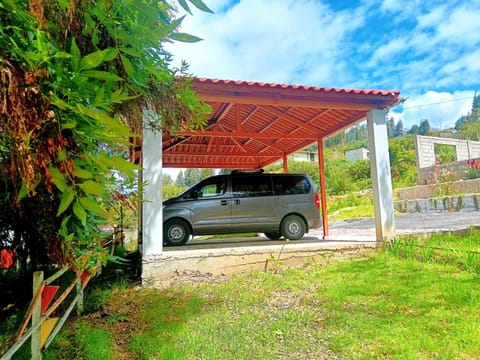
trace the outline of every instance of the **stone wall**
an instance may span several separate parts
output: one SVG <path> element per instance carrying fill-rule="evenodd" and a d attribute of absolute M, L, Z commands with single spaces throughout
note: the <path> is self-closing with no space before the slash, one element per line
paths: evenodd
<path fill-rule="evenodd" d="M 465 171 L 468 170 L 468 160 L 476 159 L 480 158 L 480 142 L 478 141 L 434 137 L 417 135 L 415 138 L 416 162 L 418 173 L 418 184 L 426 184 L 431 173 L 435 171 L 439 172 L 444 170 L 456 172 L 456 179 L 463 179 Z M 448 164 L 441 164 L 439 168 L 436 168 L 435 145 L 436 144 L 455 146 L 456 162 Z"/>
<path fill-rule="evenodd" d="M 289 243 L 282 245 L 220 248 L 214 248 L 199 250 L 177 251 L 166 251 L 161 255 L 154 255 L 143 257 L 142 268 L 142 284 L 147 287 L 164 288 L 175 284 L 200 280 L 204 278 L 219 277 L 242 272 L 273 270 L 280 268 L 296 267 L 305 265 L 306 261 L 313 263 L 321 263 L 325 261 L 347 259 L 354 257 L 358 258 L 362 254 L 377 247 L 378 243 L 373 241 L 365 242 L 329 242 L 322 241 L 302 244 Z"/>
<path fill-rule="evenodd" d="M 394 209 L 402 213 L 429 213 L 440 212 L 463 211 L 480 211 L 480 194 L 470 194 L 468 195 L 457 195 L 440 197 L 419 199 L 413 199 L 396 201 L 394 204 Z"/>
<path fill-rule="evenodd" d="M 424 185 L 400 189 L 396 190 L 395 195 L 396 200 L 393 204 L 396 211 L 410 213 L 419 212 L 424 213 L 450 211 L 480 211 L 480 179 L 474 179 L 472 180 L 465 180 L 429 185 Z"/>
<path fill-rule="evenodd" d="M 406 200 L 431 198 L 456 194 L 480 194 L 480 179 L 473 179 L 471 180 L 466 180 L 454 181 L 446 183 L 442 183 L 427 185 L 421 185 L 407 188 L 397 189 L 394 195 L 396 199 L 401 201 Z"/>

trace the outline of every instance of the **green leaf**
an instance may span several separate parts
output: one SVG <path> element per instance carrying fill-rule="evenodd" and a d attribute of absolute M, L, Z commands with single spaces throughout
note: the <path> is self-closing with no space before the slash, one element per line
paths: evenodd
<path fill-rule="evenodd" d="M 63 218 L 59 229 L 59 235 L 63 237 L 63 238 L 67 238 L 68 234 L 68 226 L 67 228 L 68 222 L 71 216 L 70 215 Z"/>
<path fill-rule="evenodd" d="M 98 183 L 94 181 L 86 181 L 78 185 L 84 191 L 89 194 L 95 195 L 99 195 L 107 193 L 105 187 Z"/>
<path fill-rule="evenodd" d="M 97 202 L 90 198 L 86 197 L 81 197 L 77 200 L 79 200 L 79 204 L 86 210 L 93 213 L 100 215 L 104 215 L 104 212 Z"/>
<path fill-rule="evenodd" d="M 207 6 L 202 0 L 189 0 L 194 6 L 201 10 L 205 12 L 213 13 L 213 11 L 209 8 Z"/>
<path fill-rule="evenodd" d="M 63 9 L 67 9 L 67 8 L 70 3 L 70 1 L 68 0 L 58 0 L 59 4 Z"/>
<path fill-rule="evenodd" d="M 73 212 L 75 216 L 79 219 L 83 226 L 85 226 L 86 225 L 87 215 L 86 211 L 84 209 L 79 203 L 77 200 L 73 205 Z"/>
<path fill-rule="evenodd" d="M 117 57 L 119 53 L 119 50 L 115 48 L 107 48 L 103 50 L 104 54 L 104 61 L 111 61 Z"/>
<path fill-rule="evenodd" d="M 68 103 L 61 99 L 56 96 L 54 96 L 49 100 L 51 100 L 53 105 L 57 106 L 58 108 L 62 110 L 66 110 L 72 107 L 68 104 Z"/>
<path fill-rule="evenodd" d="M 130 61 L 126 56 L 122 55 L 120 55 L 121 60 L 125 70 L 128 76 L 133 77 L 135 74 L 135 70 Z"/>
<path fill-rule="evenodd" d="M 57 212 L 57 216 L 61 215 L 65 210 L 67 210 L 70 205 L 74 199 L 75 195 L 75 193 L 72 188 L 68 187 L 63 191 L 63 192 L 60 199 L 60 203 Z"/>
<path fill-rule="evenodd" d="M 66 183 L 64 175 L 55 167 L 51 166 L 49 166 L 49 170 L 51 175 L 52 176 L 54 185 L 62 192 L 64 192 L 67 187 L 67 183 Z"/>
<path fill-rule="evenodd" d="M 68 129 L 72 129 L 76 127 L 77 125 L 76 121 L 70 121 L 72 122 L 62 123 L 61 122 L 61 126 L 62 130 Z"/>
<path fill-rule="evenodd" d="M 76 42 L 75 38 L 72 38 L 71 51 L 70 50 L 71 56 L 71 62 L 73 71 L 78 72 L 80 68 L 81 54 L 81 53 Z"/>
<path fill-rule="evenodd" d="M 127 91 L 124 92 L 122 89 L 117 89 L 116 91 L 111 94 L 111 102 L 115 103 L 119 103 L 128 100 L 132 100 L 138 98 L 140 95 L 129 96 Z"/>
<path fill-rule="evenodd" d="M 129 48 L 125 47 L 120 49 L 121 52 L 129 55 L 133 57 L 140 57 L 142 54 L 140 52 L 133 48 Z"/>
<path fill-rule="evenodd" d="M 100 65 L 105 61 L 109 61 L 117 56 L 118 50 L 114 49 L 113 50 L 109 49 L 104 50 L 99 50 L 95 52 L 89 54 L 83 57 L 80 62 L 80 66 L 79 71 L 84 70 L 96 68 Z"/>
<path fill-rule="evenodd" d="M 89 179 L 93 177 L 93 175 L 91 172 L 81 168 L 75 168 L 75 176 L 81 179 Z"/>
<path fill-rule="evenodd" d="M 17 202 L 19 202 L 28 194 L 28 190 L 26 185 L 22 182 L 21 188 L 20 189 L 17 195 Z"/>
<path fill-rule="evenodd" d="M 178 1 L 182 8 L 190 14 L 192 15 L 192 13 L 186 1 L 184 0 L 178 0 Z"/>
<path fill-rule="evenodd" d="M 105 158 L 105 162 L 109 167 L 117 170 L 123 173 L 127 174 L 140 169 L 140 167 L 134 164 L 120 156 L 113 156 L 111 157 Z"/>
<path fill-rule="evenodd" d="M 58 162 L 65 160 L 67 156 L 67 152 L 65 148 L 64 148 L 59 152 L 58 152 L 56 156 L 55 161 Z"/>
<path fill-rule="evenodd" d="M 124 79 L 117 75 L 116 74 L 104 71 L 89 70 L 85 70 L 85 71 L 80 72 L 80 76 L 99 79 L 101 80 L 112 81 L 123 81 Z"/>
<path fill-rule="evenodd" d="M 119 124 L 115 119 L 111 117 L 103 111 L 101 110 L 85 106 L 81 104 L 78 104 L 77 107 L 79 111 L 83 114 L 88 116 L 102 123 L 106 126 L 112 128 L 117 127 L 120 125 Z"/>
<path fill-rule="evenodd" d="M 183 42 L 192 43 L 197 42 L 202 40 L 201 38 L 185 33 L 172 33 L 171 35 L 171 39 Z"/>

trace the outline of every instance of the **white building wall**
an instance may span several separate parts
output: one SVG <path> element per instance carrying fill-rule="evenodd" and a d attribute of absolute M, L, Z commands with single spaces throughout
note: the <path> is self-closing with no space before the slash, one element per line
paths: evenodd
<path fill-rule="evenodd" d="M 346 161 L 353 162 L 361 160 L 368 160 L 369 158 L 369 152 L 367 149 L 363 148 L 357 148 L 359 149 L 354 149 L 346 151 L 345 154 Z"/>

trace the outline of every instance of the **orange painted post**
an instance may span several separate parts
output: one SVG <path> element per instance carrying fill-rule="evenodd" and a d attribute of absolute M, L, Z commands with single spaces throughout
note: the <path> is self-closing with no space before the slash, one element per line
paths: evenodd
<path fill-rule="evenodd" d="M 324 165 L 323 144 L 323 140 L 324 139 L 320 138 L 317 140 L 318 148 L 319 174 L 320 184 L 320 191 L 322 214 L 323 231 L 323 235 L 324 239 L 328 236 L 329 231 L 328 230 L 328 217 L 326 197 L 326 189 L 325 176 Z"/>
<path fill-rule="evenodd" d="M 288 173 L 288 158 L 286 153 L 283 153 L 283 169 L 284 173 Z"/>

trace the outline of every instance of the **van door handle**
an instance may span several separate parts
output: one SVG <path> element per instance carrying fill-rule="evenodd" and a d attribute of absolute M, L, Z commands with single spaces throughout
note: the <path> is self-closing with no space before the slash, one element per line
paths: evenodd
<path fill-rule="evenodd" d="M 227 204 L 227 200 L 221 200 L 221 206 L 226 206 Z"/>

